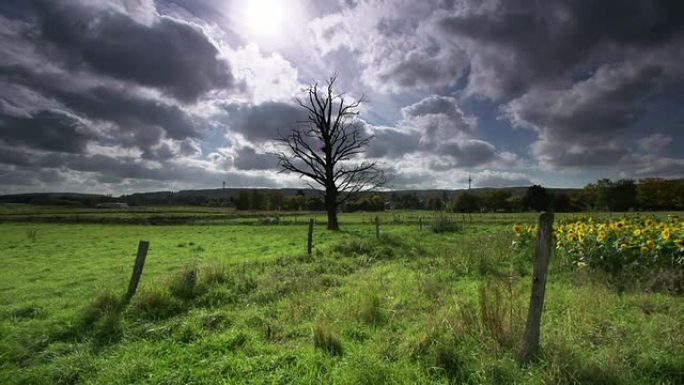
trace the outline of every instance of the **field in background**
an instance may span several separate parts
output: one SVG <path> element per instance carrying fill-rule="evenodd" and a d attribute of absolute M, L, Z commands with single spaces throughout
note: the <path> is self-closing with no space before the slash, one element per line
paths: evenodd
<path fill-rule="evenodd" d="M 0 384 L 187 384 L 277 383 L 394 384 L 435 383 L 684 384 L 684 300 L 681 296 L 652 292 L 646 282 L 620 294 L 602 274 L 572 267 L 557 255 L 551 263 L 542 333 L 542 361 L 521 370 L 515 362 L 529 299 L 532 250 L 512 251 L 512 223 L 534 224 L 536 214 L 443 214 L 428 212 L 381 212 L 381 239 L 375 240 L 374 213 L 341 214 L 339 233 L 326 232 L 322 213 L 248 213 L 219 208 L 136 208 L 128 210 L 65 209 L 24 206 L 0 206 L 0 228 Z M 127 285 L 139 239 L 151 241 L 140 290 L 129 306 L 117 303 Z M 306 256 L 307 221 L 316 217 L 313 256 Z M 435 220 L 440 220 L 445 232 L 435 233 L 430 227 Z"/>

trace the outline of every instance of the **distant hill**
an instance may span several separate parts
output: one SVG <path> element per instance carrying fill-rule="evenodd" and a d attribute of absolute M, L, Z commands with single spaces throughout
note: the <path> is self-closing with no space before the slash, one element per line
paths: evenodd
<path fill-rule="evenodd" d="M 113 201 L 111 197 L 105 195 L 63 192 L 57 192 L 53 193 L 28 193 L 20 194 L 0 195 L 0 203 L 17 203 L 22 204 L 45 205 L 74 206 L 86 206 L 93 205 L 104 202 Z"/>
<path fill-rule="evenodd" d="M 0 203 L 18 203 L 42 205 L 91 206 L 106 202 L 125 202 L 133 205 L 194 204 L 203 204 L 210 200 L 221 201 L 229 201 L 238 197 L 241 192 L 255 190 L 265 195 L 278 192 L 285 197 L 295 196 L 300 190 L 308 198 L 318 196 L 318 191 L 311 189 L 283 188 L 279 189 L 263 188 L 218 188 L 216 189 L 182 190 L 176 192 L 168 191 L 161 191 L 127 194 L 116 197 L 98 194 L 89 194 L 65 192 L 43 193 L 32 193 L 0 195 Z M 467 192 L 476 195 L 481 196 L 493 191 L 508 191 L 514 196 L 522 197 L 529 186 L 521 186 L 517 187 L 495 188 L 475 188 L 470 190 L 462 189 L 449 190 L 445 189 L 397 190 L 374 192 L 364 192 L 359 195 L 374 194 L 382 194 L 389 200 L 393 196 L 414 195 L 422 200 L 432 197 L 445 197 L 449 199 Z M 549 192 L 570 194 L 582 190 L 578 188 L 548 188 Z"/>

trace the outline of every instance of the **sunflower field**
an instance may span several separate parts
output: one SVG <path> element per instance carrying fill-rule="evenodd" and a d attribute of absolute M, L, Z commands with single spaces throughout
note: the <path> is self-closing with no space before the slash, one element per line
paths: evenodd
<path fill-rule="evenodd" d="M 616 274 L 628 271 L 637 272 L 656 269 L 684 269 L 684 221 L 675 215 L 669 215 L 666 220 L 653 217 L 644 217 L 638 214 L 605 221 L 597 221 L 591 217 L 561 221 L 554 226 L 554 241 L 556 250 L 561 253 L 577 268 L 590 267 L 600 269 L 610 274 Z M 537 230 L 536 226 L 522 226 L 515 223 L 513 230 L 517 236 L 513 243 L 514 248 L 524 248 L 533 242 Z"/>

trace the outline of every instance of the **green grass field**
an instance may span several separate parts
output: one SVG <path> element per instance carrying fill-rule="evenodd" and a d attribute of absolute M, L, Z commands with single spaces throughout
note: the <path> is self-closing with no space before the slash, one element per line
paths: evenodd
<path fill-rule="evenodd" d="M 323 214 L 240 213 L 225 209 L 196 209 L 190 208 L 81 211 L 25 206 L 0 207 L 0 259 L 0 384 L 514 384 L 684 384 L 684 297 L 655 291 L 644 282 L 637 282 L 619 295 L 613 284 L 598 272 L 569 267 L 560 256 L 554 256 L 550 270 L 542 328 L 541 360 L 521 369 L 516 362 L 530 295 L 531 250 L 512 251 L 512 223 L 535 223 L 535 214 L 450 215 L 459 231 L 432 232 L 433 212 L 381 212 L 381 238 L 375 240 L 374 213 L 341 214 L 341 233 L 326 232 Z M 139 291 L 128 306 L 120 303 L 129 281 L 138 241 L 144 239 L 151 243 Z M 178 225 L 149 225 L 142 218 L 187 215 L 189 223 Z M 306 256 L 307 218 L 316 217 L 313 256 Z M 46 223 L 76 215 L 90 217 L 89 223 Z M 110 218 L 136 218 L 136 225 Z"/>

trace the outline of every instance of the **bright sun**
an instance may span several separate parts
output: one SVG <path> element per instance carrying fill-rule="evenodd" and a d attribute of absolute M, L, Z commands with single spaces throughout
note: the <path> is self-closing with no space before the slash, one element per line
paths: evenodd
<path fill-rule="evenodd" d="M 239 6 L 237 12 L 239 16 L 240 33 L 249 40 L 264 43 L 273 43 L 284 40 L 292 32 L 290 28 L 295 27 L 302 15 L 302 11 L 300 2 L 295 0 L 244 0 L 238 2 Z"/>

